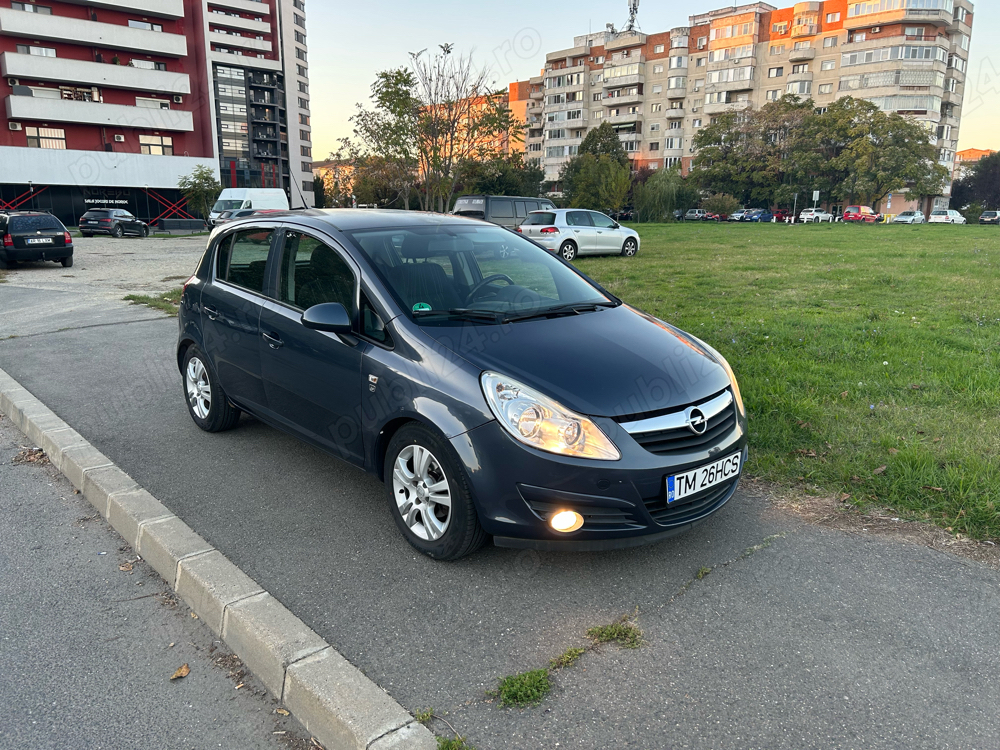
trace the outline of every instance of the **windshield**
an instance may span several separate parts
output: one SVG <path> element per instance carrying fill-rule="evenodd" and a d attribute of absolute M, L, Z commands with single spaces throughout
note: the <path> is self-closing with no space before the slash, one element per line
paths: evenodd
<path fill-rule="evenodd" d="M 213 207 L 213 212 L 219 212 L 240 209 L 243 204 L 243 200 L 219 200 Z"/>
<path fill-rule="evenodd" d="M 482 227 L 461 225 L 360 230 L 347 233 L 357 248 L 367 257 L 397 301 L 422 324 L 439 324 L 476 315 L 485 322 L 502 322 L 506 315 L 538 312 L 570 305 L 617 305 L 617 301 L 607 296 L 552 254 L 514 233 L 488 223 Z"/>

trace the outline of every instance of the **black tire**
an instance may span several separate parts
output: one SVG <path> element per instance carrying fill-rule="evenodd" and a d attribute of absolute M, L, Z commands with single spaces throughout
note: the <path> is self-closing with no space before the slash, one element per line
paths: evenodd
<path fill-rule="evenodd" d="M 627 238 L 624 243 L 620 254 L 625 257 L 634 257 L 638 250 L 638 242 L 633 238 Z"/>
<path fill-rule="evenodd" d="M 184 397 L 189 413 L 196 424 L 203 430 L 207 432 L 222 432 L 233 428 L 238 423 L 241 411 L 229 402 L 228 398 L 219 384 L 216 376 L 207 359 L 194 345 L 186 350 L 183 361 L 182 384 Z M 210 406 L 206 414 L 202 415 L 197 412 L 189 396 L 188 383 L 188 373 L 192 360 L 196 360 L 202 364 L 210 393 Z"/>
<path fill-rule="evenodd" d="M 93 233 L 81 232 L 82 237 L 87 238 L 91 238 L 93 237 Z"/>
<path fill-rule="evenodd" d="M 140 237 L 143 238 L 148 238 L 150 233 L 149 228 L 148 226 L 143 226 L 140 233 Z"/>
<path fill-rule="evenodd" d="M 123 237 L 124 231 L 120 223 L 113 228 L 111 233 L 114 238 L 119 239 Z"/>
<path fill-rule="evenodd" d="M 485 543 L 487 535 L 480 524 L 467 477 L 453 449 L 447 442 L 425 426 L 414 422 L 403 426 L 394 434 L 387 449 L 383 473 L 390 513 L 401 533 L 414 548 L 433 559 L 445 561 L 457 560 L 474 552 Z M 432 541 L 418 536 L 407 524 L 396 498 L 394 469 L 399 455 L 412 446 L 418 446 L 430 452 L 447 480 L 451 503 L 446 526 L 440 538 Z"/>
<path fill-rule="evenodd" d="M 16 261 L 10 260 L 0 257 L 0 269 L 12 269 L 16 267 Z"/>
<path fill-rule="evenodd" d="M 69 268 L 73 266 L 73 257 L 71 256 L 66 258 L 61 259 L 60 262 L 64 268 Z"/>
<path fill-rule="evenodd" d="M 568 262 L 572 262 L 577 257 L 578 251 L 576 244 L 567 240 L 560 246 L 559 255 Z"/>

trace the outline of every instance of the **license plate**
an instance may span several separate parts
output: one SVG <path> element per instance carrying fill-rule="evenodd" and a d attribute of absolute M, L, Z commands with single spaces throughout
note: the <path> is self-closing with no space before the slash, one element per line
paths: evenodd
<path fill-rule="evenodd" d="M 53 242 L 52 238 L 33 238 L 27 240 L 27 244 L 50 244 Z"/>
<path fill-rule="evenodd" d="M 713 463 L 682 474 L 666 477 L 667 491 L 667 504 L 673 503 L 722 483 L 733 480 L 739 475 L 741 466 L 742 453 L 737 453 Z"/>

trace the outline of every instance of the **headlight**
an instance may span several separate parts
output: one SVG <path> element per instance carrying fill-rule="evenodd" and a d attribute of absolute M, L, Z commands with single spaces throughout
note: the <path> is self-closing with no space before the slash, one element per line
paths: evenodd
<path fill-rule="evenodd" d="M 620 460 L 620 452 L 592 421 L 565 408 L 553 400 L 526 387 L 514 380 L 489 371 L 482 373 L 481 383 L 487 402 L 498 421 L 512 436 L 522 443 L 547 452 L 574 457 L 610 461 Z"/>
<path fill-rule="evenodd" d="M 696 339 L 718 362 L 725 370 L 731 382 L 733 392 L 740 415 L 745 417 L 746 413 L 740 390 L 739 384 L 733 371 L 727 360 L 715 349 L 700 339 Z"/>

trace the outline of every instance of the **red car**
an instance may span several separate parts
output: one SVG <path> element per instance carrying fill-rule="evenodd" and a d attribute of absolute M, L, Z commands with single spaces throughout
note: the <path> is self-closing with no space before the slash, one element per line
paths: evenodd
<path fill-rule="evenodd" d="M 876 223 L 879 215 L 875 213 L 871 207 L 865 206 L 848 206 L 844 211 L 842 218 L 843 222 Z"/>
<path fill-rule="evenodd" d="M 707 213 L 703 218 L 704 221 L 709 221 L 722 222 L 728 220 L 728 214 L 711 213 Z"/>

